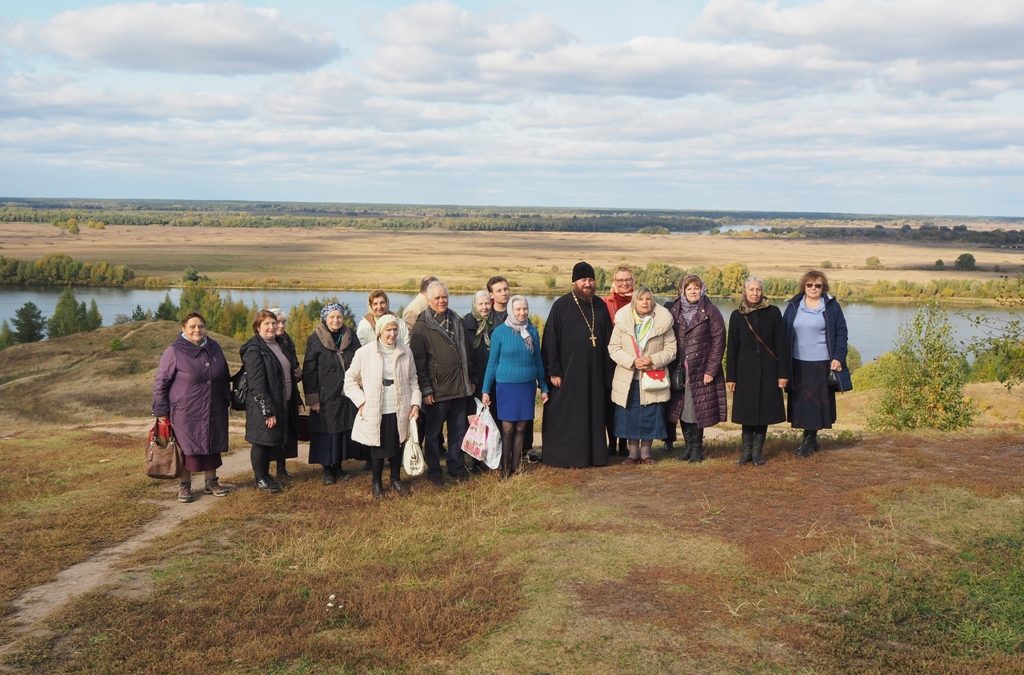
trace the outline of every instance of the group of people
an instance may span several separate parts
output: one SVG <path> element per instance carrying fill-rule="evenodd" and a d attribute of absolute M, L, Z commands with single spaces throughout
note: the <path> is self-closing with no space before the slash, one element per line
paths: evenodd
<path fill-rule="evenodd" d="M 279 493 L 288 458 L 297 457 L 300 381 L 309 411 L 309 463 L 320 465 L 325 486 L 352 477 L 341 468 L 346 459 L 364 460 L 372 470 L 372 496 L 411 493 L 401 478 L 402 446 L 414 428 L 422 429 L 427 480 L 443 485 L 442 458 L 450 478 L 462 481 L 483 466 L 461 450 L 477 398 L 498 423 L 502 449 L 499 475 L 507 477 L 520 469 L 524 453 L 531 451 L 537 393 L 544 407 L 542 462 L 555 467 L 603 466 L 616 451 L 628 454 L 622 464 L 653 464 L 652 442 L 662 439 L 672 453 L 682 427 L 683 446 L 679 460 L 703 461 L 704 430 L 727 419 L 726 390 L 733 394 L 732 421 L 742 427 L 740 464 L 763 465 L 767 426 L 787 421 L 804 432 L 796 454 L 804 458 L 818 449 L 817 433 L 836 422 L 835 374 L 846 369 L 847 329 L 840 304 L 828 294 L 827 276 L 816 269 L 805 273 L 799 291 L 781 311 L 764 296 L 762 282 L 754 276 L 745 281 L 739 307 L 730 315 L 728 328 L 699 276 L 687 275 L 679 282 L 678 295 L 662 307 L 648 287 L 636 286 L 631 270 L 623 265 L 614 271 L 610 296 L 597 298 L 594 267 L 583 261 L 573 266 L 571 291 L 553 302 L 541 337 L 531 321 L 528 299 L 511 293 L 507 278 L 494 275 L 474 297 L 472 310 L 462 318 L 450 309 L 447 285 L 431 275 L 421 281 L 420 292 L 399 317 L 392 313 L 384 290 L 370 292 L 367 312 L 354 331 L 345 323 L 341 304 L 323 306 L 318 326 L 308 338 L 301 366 L 280 309 L 261 310 L 253 320 L 253 336 L 240 350 L 246 381 L 246 435 L 257 489 Z M 191 472 L 204 471 L 204 493 L 220 496 L 228 494 L 215 475 L 226 447 L 230 392 L 228 366 L 220 346 L 207 335 L 203 316 L 192 312 L 181 322 L 182 333 L 162 354 L 153 390 L 153 415 L 169 419 L 185 458 L 177 499 L 191 502 Z M 384 463 L 389 463 L 389 486 L 383 482 Z"/>

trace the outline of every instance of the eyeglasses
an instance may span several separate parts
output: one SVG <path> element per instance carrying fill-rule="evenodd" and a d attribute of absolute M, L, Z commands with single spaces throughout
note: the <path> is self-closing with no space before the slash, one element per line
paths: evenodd
<path fill-rule="evenodd" d="M 823 283 L 817 282 L 818 283 L 812 282 L 809 282 L 805 283 L 805 288 L 823 289 Z"/>

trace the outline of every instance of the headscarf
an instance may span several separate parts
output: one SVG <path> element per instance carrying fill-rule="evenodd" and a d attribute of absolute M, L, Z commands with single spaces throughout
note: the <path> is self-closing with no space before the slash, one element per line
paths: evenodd
<path fill-rule="evenodd" d="M 332 302 L 325 305 L 321 310 L 320 315 L 321 321 L 325 322 L 328 315 L 333 311 L 338 311 L 344 315 L 343 307 L 340 303 Z"/>
<path fill-rule="evenodd" d="M 686 325 L 689 326 L 696 314 L 701 300 L 706 296 L 706 286 L 700 277 L 696 275 L 687 275 L 680 284 L 679 295 L 679 300 L 676 305 Z M 695 282 L 698 283 L 701 289 L 701 294 L 696 302 L 690 303 L 685 294 L 685 288 Z"/>
<path fill-rule="evenodd" d="M 480 347 L 481 341 L 489 350 L 491 340 L 490 331 L 492 320 L 491 314 L 486 317 L 478 313 L 476 301 L 482 294 L 489 299 L 489 293 L 484 290 L 480 290 L 474 295 L 474 299 L 471 311 L 471 315 L 477 320 L 477 325 L 475 334 L 473 340 L 473 348 L 476 349 Z"/>
<path fill-rule="evenodd" d="M 503 324 L 507 326 L 514 332 L 518 333 L 522 338 L 529 353 L 533 354 L 534 350 L 534 346 L 532 338 L 528 329 L 529 322 L 528 318 L 521 323 L 516 321 L 514 317 L 514 307 L 517 302 L 522 302 L 528 306 L 528 302 L 525 296 L 517 295 L 510 298 L 508 305 L 509 311 L 508 316 Z"/>
<path fill-rule="evenodd" d="M 387 345 L 380 339 L 384 328 L 393 323 L 397 324 L 397 318 L 391 314 L 386 314 L 377 319 L 374 329 L 377 337 L 376 343 L 379 351 L 387 353 L 394 351 L 398 344 L 397 337 L 395 345 Z"/>

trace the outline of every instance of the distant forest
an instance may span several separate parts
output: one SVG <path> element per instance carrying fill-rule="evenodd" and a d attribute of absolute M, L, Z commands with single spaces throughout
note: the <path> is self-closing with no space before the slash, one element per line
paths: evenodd
<path fill-rule="evenodd" d="M 77 233 L 83 227 L 102 228 L 108 225 L 148 225 L 264 228 L 269 227 L 348 227 L 364 229 L 401 230 L 436 229 L 459 231 L 536 231 L 658 233 L 706 231 L 715 234 L 734 225 L 754 226 L 757 232 L 743 232 L 742 236 L 857 238 L 973 242 L 981 245 L 1024 247 L 1024 218 L 984 218 L 784 212 L 504 207 L 428 206 L 383 204 L 168 200 L 139 200 L 0 198 L 0 222 L 45 222 Z M 971 224 L 985 224 L 990 230 L 971 229 Z"/>

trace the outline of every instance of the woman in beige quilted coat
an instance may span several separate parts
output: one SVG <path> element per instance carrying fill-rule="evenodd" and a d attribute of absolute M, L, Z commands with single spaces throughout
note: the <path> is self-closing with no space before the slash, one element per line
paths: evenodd
<path fill-rule="evenodd" d="M 616 407 L 615 429 L 618 437 L 626 439 L 630 455 L 622 464 L 652 464 L 656 461 L 651 457 L 652 440 L 665 438 L 664 405 L 670 399 L 669 382 L 665 368 L 675 360 L 677 349 L 672 316 L 668 310 L 656 303 L 650 290 L 642 285 L 633 294 L 631 303 L 617 312 L 608 351 L 616 366 L 613 377 L 611 398 Z"/>

